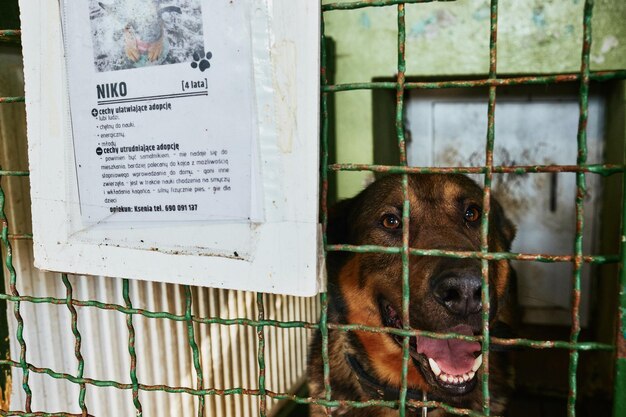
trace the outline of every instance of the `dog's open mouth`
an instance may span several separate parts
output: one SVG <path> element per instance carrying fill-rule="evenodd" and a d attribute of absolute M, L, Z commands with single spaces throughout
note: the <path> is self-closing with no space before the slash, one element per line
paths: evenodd
<path fill-rule="evenodd" d="M 477 381 L 476 374 L 482 363 L 481 344 L 477 342 L 470 342 L 458 339 L 435 339 L 421 336 L 411 338 L 409 344 L 411 357 L 431 385 L 435 385 L 447 392 L 454 395 L 462 395 L 471 391 L 476 385 Z M 400 315 L 387 300 L 381 299 L 380 304 L 381 315 L 385 326 L 399 328 L 403 327 Z M 469 336 L 474 335 L 471 327 L 467 325 L 458 325 L 448 329 L 441 330 L 442 333 L 456 333 Z M 391 335 L 397 344 L 402 344 L 402 337 Z"/>

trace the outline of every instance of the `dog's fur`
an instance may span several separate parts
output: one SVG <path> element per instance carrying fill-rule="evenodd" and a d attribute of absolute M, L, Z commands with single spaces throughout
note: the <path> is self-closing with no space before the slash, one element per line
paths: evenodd
<path fill-rule="evenodd" d="M 465 251 L 479 251 L 483 191 L 473 180 L 461 175 L 420 174 L 407 177 L 410 207 L 409 222 L 409 244 L 411 248 Z M 328 323 L 391 327 L 384 316 L 382 305 L 390 305 L 401 317 L 402 305 L 402 260 L 400 254 L 332 252 L 328 254 Z M 382 398 L 364 384 L 364 375 L 393 392 L 399 392 L 401 384 L 402 339 L 388 334 L 330 329 L 328 335 L 328 350 L 332 399 L 362 401 Z M 328 241 L 332 244 L 372 245 L 402 247 L 402 224 L 398 228 L 397 219 L 402 219 L 403 197 L 401 176 L 391 175 L 378 180 L 354 198 L 340 202 L 329 212 Z M 450 310 L 440 296 L 435 295 L 442 277 L 454 276 L 453 280 L 463 286 L 466 279 L 479 280 L 481 275 L 481 260 L 411 255 L 409 272 L 410 290 L 410 325 L 413 329 L 443 332 L 462 324 L 475 335 L 481 334 L 482 306 L 460 312 Z M 454 392 L 439 385 L 432 374 L 428 376 L 427 360 L 420 361 L 415 351 L 409 359 L 408 388 L 415 393 L 426 391 L 429 400 L 441 401 L 454 406 L 482 410 L 482 397 L 480 383 L 483 367 L 461 392 Z M 491 336 L 498 335 L 498 328 L 507 329 L 514 324 L 514 301 L 510 294 L 514 285 L 514 274 L 508 261 L 491 261 L 489 265 Z M 513 380 L 504 353 L 491 351 L 489 356 L 491 404 L 493 414 L 502 414 Z M 515 233 L 514 227 L 504 214 L 500 205 L 492 197 L 490 207 L 489 251 L 508 252 Z M 324 388 L 321 332 L 317 331 L 312 342 L 309 357 L 309 387 L 312 398 L 324 398 Z M 398 416 L 398 410 L 380 407 L 353 408 L 342 406 L 332 409 L 332 415 L 351 416 Z M 326 415 L 322 407 L 314 405 L 310 408 L 313 417 Z M 445 415 L 442 410 L 431 409 L 429 415 Z M 356 370 L 354 362 L 359 364 L 361 372 Z M 480 295 L 480 284 L 474 292 Z"/>
<path fill-rule="evenodd" d="M 181 8 L 174 6 L 160 8 L 159 3 L 154 0 L 115 0 L 112 4 L 98 3 L 101 8 L 112 15 L 123 25 L 124 49 L 127 58 L 134 63 L 138 63 L 144 55 L 148 63 L 157 63 L 163 60 L 167 54 L 167 36 L 165 36 L 165 27 L 162 17 L 163 13 L 174 12 L 180 14 Z"/>

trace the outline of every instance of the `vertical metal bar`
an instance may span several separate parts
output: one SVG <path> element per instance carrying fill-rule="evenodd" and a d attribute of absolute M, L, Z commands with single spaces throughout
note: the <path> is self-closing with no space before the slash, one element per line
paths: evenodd
<path fill-rule="evenodd" d="M 403 199 L 404 197 L 402 217 L 402 313 L 403 329 L 410 329 L 410 319 L 409 315 L 410 303 L 409 248 L 410 241 L 409 236 L 410 208 L 409 201 L 408 178 L 408 174 L 403 174 L 402 179 Z M 407 376 L 408 378 L 408 368 L 410 353 L 410 336 L 404 336 L 402 342 L 402 349 L 403 355 L 402 359 L 401 384 L 399 409 L 400 417 L 406 416 L 406 400 L 408 385 Z"/>
<path fill-rule="evenodd" d="M 14 313 L 17 323 L 16 337 L 20 348 L 20 358 L 19 363 L 23 373 L 22 382 L 22 388 L 26 394 L 25 405 L 25 409 L 27 413 L 32 413 L 32 392 L 29 385 L 29 371 L 26 359 L 26 344 L 23 336 L 24 326 L 24 322 L 20 312 L 20 301 L 14 301 Z M 9 285 L 12 296 L 20 297 L 16 284 L 17 278 L 15 269 L 12 262 L 12 248 L 8 238 L 8 222 L 5 211 L 5 193 L 0 185 L 0 218 L 2 225 L 1 239 L 4 246 L 6 259 L 5 264 L 9 273 Z"/>
<path fill-rule="evenodd" d="M 329 129 L 328 92 L 323 92 L 321 98 L 321 179 L 322 183 L 321 204 L 323 251 L 324 260 L 327 255 L 325 248 L 327 244 L 328 208 L 328 183 Z M 329 353 L 328 344 L 328 329 L 327 325 L 328 313 L 328 301 L 327 292 L 321 292 L 320 297 L 321 312 L 319 326 L 322 339 L 322 352 L 323 368 L 324 390 L 324 398 L 329 402 L 332 397 L 332 391 L 330 379 Z M 324 21 L 324 15 L 322 12 L 321 19 L 321 82 L 322 86 L 328 85 L 327 62 L 327 50 Z M 330 407 L 324 407 L 325 413 L 329 416 L 331 412 Z"/>
<path fill-rule="evenodd" d="M 491 190 L 493 174 L 493 153 L 495 141 L 496 86 L 490 86 L 488 104 L 488 124 L 485 157 L 486 168 L 484 178 L 483 213 L 481 224 L 481 252 L 485 253 L 489 252 L 489 223 L 491 196 Z M 490 310 L 489 261 L 481 259 L 482 277 L 482 303 L 483 307 L 482 318 L 482 330 L 483 338 L 482 347 L 483 369 L 482 378 L 483 412 L 486 416 L 490 415 L 490 392 L 489 388 L 490 360 L 489 352 L 490 344 L 489 314 Z M 490 55 L 489 78 L 493 79 L 497 78 L 497 28 L 498 6 L 497 0 L 491 0 L 490 27 Z"/>
<path fill-rule="evenodd" d="M 398 43 L 396 105 L 396 115 L 395 126 L 398 142 L 401 165 L 406 166 L 407 162 L 406 147 L 404 131 L 404 106 L 406 59 L 405 54 L 406 29 L 405 12 L 405 3 L 399 3 L 397 9 Z M 403 201 L 402 222 L 402 319 L 404 329 L 410 329 L 410 317 L 409 312 L 410 308 L 409 249 L 410 240 L 409 233 L 410 210 L 409 203 L 408 175 L 403 173 L 402 178 Z M 408 386 L 408 373 L 410 337 L 405 335 L 402 344 L 402 354 L 401 386 L 399 398 L 399 416 L 404 417 L 406 414 L 406 401 Z"/>
<path fill-rule="evenodd" d="M 84 375 L 84 359 L 81 352 L 81 348 L 82 340 L 81 335 L 78 329 L 78 317 L 76 309 L 72 303 L 73 297 L 73 289 L 66 273 L 61 274 L 62 280 L 66 288 L 66 303 L 71 315 L 71 326 L 75 339 L 75 355 L 78 362 L 77 378 L 82 379 Z M 88 410 L 85 404 L 86 388 L 86 384 L 83 382 L 79 384 L 80 388 L 79 397 L 79 405 L 81 409 L 82 417 L 87 417 L 88 413 Z"/>
<path fill-rule="evenodd" d="M 137 360 L 135 348 L 135 332 L 132 320 L 133 314 L 127 314 L 126 321 L 129 334 L 128 344 L 128 348 L 130 356 L 130 375 L 132 386 L 132 396 L 134 405 L 136 409 L 136 417 L 142 417 L 143 413 L 141 404 L 139 400 L 139 386 L 136 369 L 137 367 Z M 123 299 L 127 308 L 132 309 L 132 303 L 129 294 L 129 279 L 122 279 L 123 289 Z"/>
<path fill-rule="evenodd" d="M 621 417 L 626 415 L 626 174 L 622 173 L 622 215 L 620 237 L 621 235 L 620 254 L 619 297 L 618 312 L 618 327 L 616 337 L 616 358 L 614 388 L 613 413 L 613 417 Z M 623 160 L 626 164 L 626 146 L 624 150 Z M 626 92 L 625 88 L 622 93 Z"/>
<path fill-rule="evenodd" d="M 489 250 L 489 223 L 493 169 L 493 152 L 495 140 L 495 119 L 496 97 L 496 85 L 489 86 L 488 113 L 488 122 L 485 152 L 485 165 L 483 201 L 483 215 L 481 221 L 481 252 L 486 254 Z M 489 417 L 490 413 L 489 368 L 490 363 L 489 359 L 490 337 L 489 321 L 490 313 L 489 260 L 481 259 L 482 284 L 481 299 L 483 308 L 482 313 L 482 332 L 483 338 L 481 351 L 483 364 L 482 380 L 483 408 L 483 413 Z M 497 38 L 498 0 L 491 0 L 490 14 L 489 73 L 489 79 L 497 79 Z"/>
<path fill-rule="evenodd" d="M 574 245 L 574 266 L 572 280 L 572 325 L 570 335 L 570 341 L 574 346 L 578 341 L 580 330 L 580 319 L 579 315 L 581 278 L 583 262 L 584 199 L 586 192 L 586 185 L 585 172 L 576 172 L 576 183 L 577 189 L 575 201 L 576 221 L 576 229 Z M 579 95 L 579 118 L 577 138 L 577 166 L 586 165 L 587 157 L 586 133 L 588 114 L 589 72 L 590 49 L 592 40 L 591 21 L 593 6 L 593 0 L 585 0 L 583 23 L 583 41 L 581 57 L 581 81 Z M 567 407 L 568 417 L 576 416 L 577 380 L 577 371 L 579 356 L 578 349 L 572 349 L 569 354 L 570 358 L 568 374 L 569 384 Z"/>
<path fill-rule="evenodd" d="M 196 374 L 197 390 L 203 390 L 203 376 L 202 367 L 200 361 L 200 355 L 197 343 L 196 343 L 192 317 L 192 294 L 191 287 L 187 285 L 184 286 L 185 298 L 185 315 L 189 344 L 192 350 L 193 362 Z M 199 399 L 198 417 L 204 416 L 205 404 L 205 398 L 202 394 Z"/>
<path fill-rule="evenodd" d="M 407 166 L 407 160 L 404 127 L 404 104 L 405 84 L 406 60 L 405 56 L 406 36 L 405 7 L 403 2 L 398 5 L 398 14 L 397 18 L 398 34 L 397 78 L 396 95 L 396 105 L 395 126 L 400 154 L 400 165 Z"/>
<path fill-rule="evenodd" d="M 266 374 L 265 359 L 265 343 L 264 326 L 260 324 L 257 327 L 258 348 L 257 357 L 259 368 L 258 382 L 259 390 L 259 417 L 266 417 L 267 401 L 265 383 Z M 265 311 L 264 306 L 263 293 L 257 293 L 256 297 L 257 299 L 258 317 L 258 321 L 262 322 L 265 318 Z"/>

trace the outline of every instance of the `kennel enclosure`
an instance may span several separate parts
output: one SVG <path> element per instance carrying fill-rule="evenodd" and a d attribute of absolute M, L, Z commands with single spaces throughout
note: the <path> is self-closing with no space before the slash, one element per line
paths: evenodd
<path fill-rule="evenodd" d="M 569 2 L 565 5 L 546 5 L 542 12 L 537 2 L 516 11 L 529 19 L 525 24 L 549 27 L 559 6 L 566 10 L 562 37 L 569 36 L 568 24 L 571 28 L 571 49 L 558 64 L 534 59 L 532 48 L 521 50 L 519 58 L 512 58 L 514 31 L 506 29 L 518 25 L 506 11 L 512 3 L 501 1 L 464 6 L 459 1 L 428 4 L 422 1 L 383 1 L 324 3 L 321 10 L 324 22 L 322 85 L 322 220 L 329 200 L 350 195 L 368 179 L 366 174 L 342 174 L 335 178 L 335 172 L 394 173 L 457 172 L 482 175 L 485 182 L 485 209 L 489 206 L 490 187 L 497 175 L 538 175 L 542 173 L 567 172 L 576 177 L 575 232 L 570 253 L 558 255 L 547 253 L 489 253 L 486 247 L 487 221 L 483 222 L 483 250 L 475 253 L 453 253 L 404 247 L 384 248 L 326 246 L 326 250 L 381 251 L 403 254 L 407 270 L 411 255 L 482 258 L 485 277 L 490 259 L 511 259 L 526 262 L 563 262 L 572 264 L 572 325 L 566 340 L 493 340 L 485 317 L 483 332 L 483 355 L 488 356 L 490 344 L 516 344 L 528 349 L 563 349 L 569 353 L 567 414 L 577 415 L 579 359 L 585 351 L 607 351 L 615 359 L 614 416 L 624 412 L 624 349 L 625 273 L 620 273 L 621 309 L 598 313 L 621 320 L 605 330 L 605 336 L 618 328 L 617 338 L 600 342 L 581 340 L 578 308 L 583 264 L 607 265 L 604 293 L 607 304 L 615 293 L 616 266 L 623 264 L 625 249 L 607 245 L 597 255 L 583 250 L 585 178 L 600 174 L 623 178 L 623 124 L 610 125 L 619 141 L 607 144 L 607 161 L 588 164 L 585 138 L 589 91 L 598 83 L 625 78 L 625 66 L 615 48 L 602 46 L 609 34 L 624 45 L 622 33 L 606 33 L 613 12 L 618 17 L 625 9 L 616 2 Z M 323 400 L 290 394 L 286 382 L 298 379 L 281 373 L 285 370 L 276 364 L 279 336 L 295 329 L 338 329 L 348 331 L 391 331 L 328 323 L 325 314 L 327 297 L 320 295 L 322 317 L 317 323 L 313 304 L 299 316 L 291 307 L 282 309 L 286 314 L 271 316 L 273 307 L 311 302 L 301 300 L 277 301 L 262 295 L 240 294 L 249 310 L 237 309 L 229 293 L 182 288 L 175 290 L 125 281 L 105 281 L 49 275 L 44 286 L 42 276 L 32 276 L 30 259 L 16 257 L 20 245 L 29 246 L 28 222 L 18 221 L 14 210 L 21 204 L 7 193 L 10 204 L 3 204 L 3 252 L 7 267 L 7 289 L 2 296 L 15 316 L 11 330 L 12 354 L 3 364 L 13 370 L 14 401 L 6 415 L 30 415 L 40 411 L 45 415 L 86 415 L 99 392 L 105 392 L 112 404 L 147 415 L 157 411 L 151 403 L 153 391 L 161 406 L 172 397 L 193 399 L 193 405 L 183 411 L 200 414 L 212 408 L 229 416 L 247 407 L 264 415 L 267 398 L 335 406 L 330 385 Z M 576 82 L 580 104 L 576 143 L 577 160 L 567 165 L 510 165 L 494 163 L 494 150 L 498 143 L 496 101 L 505 86 L 517 87 Z M 468 166 L 408 166 L 405 110 L 408 90 L 451 88 L 487 89 L 487 120 L 484 164 Z M 87 321 L 92 311 L 103 312 L 129 329 L 119 341 L 110 333 L 107 340 L 119 342 L 119 355 L 127 354 L 125 372 L 110 379 L 84 377 L 95 358 L 85 356 L 90 342 L 100 337 L 80 328 L 83 316 Z M 178 332 L 167 325 L 163 334 L 183 341 L 188 353 L 179 368 L 190 371 L 183 385 L 166 385 L 177 378 L 147 374 L 145 369 L 160 359 L 149 357 L 138 370 L 134 365 L 146 351 L 138 349 L 161 319 L 176 325 Z M 238 354 L 243 368 L 255 369 L 245 378 L 219 381 L 219 364 L 210 377 L 207 372 L 207 344 L 217 347 L 219 341 L 238 340 L 234 335 L 241 327 L 249 347 Z M 55 307 L 64 309 L 64 342 L 52 345 L 56 355 L 68 359 L 51 364 L 34 363 L 38 344 L 32 318 L 47 314 Z M 490 415 L 488 373 L 480 384 L 484 394 L 483 413 L 452 409 L 444 404 L 406 400 L 406 385 L 397 401 L 377 401 L 349 404 L 354 407 L 389 406 L 405 414 L 408 407 L 439 406 L 457 414 Z M 371 137 L 373 94 L 381 91 L 391 93 L 394 114 L 389 125 L 392 135 L 379 143 Z M 479 27 L 489 41 L 478 41 L 477 53 L 460 54 L 457 48 L 447 51 L 435 42 L 455 34 L 454 28 L 466 35 Z M 416 63 L 429 64 L 431 59 L 465 56 L 471 64 L 465 75 L 415 68 Z M 47 380 L 66 386 L 64 394 L 73 401 L 59 411 L 37 402 Z M 27 167 L 8 157 L 1 172 L 3 190 L 28 178 Z M 624 85 L 614 81 L 609 95 L 613 120 L 623 118 Z M 169 299 L 177 306 L 130 299 L 150 292 Z M 531 32 L 529 39 L 555 47 L 548 29 Z M 404 374 L 408 365 L 408 337 L 420 333 L 410 329 L 393 332 L 405 337 Z M 2 107 L 19 106 L 24 99 L 18 94 L 4 94 Z M 194 347 L 192 335 L 209 328 L 214 332 L 200 338 L 206 344 Z M 609 184 L 604 189 L 615 197 L 624 194 L 619 185 Z M 366 54 L 357 42 L 370 42 L 377 54 Z M 17 31 L 2 31 L 3 37 L 16 39 Z M 476 41 L 474 35 L 456 38 L 462 41 Z M 429 41 L 440 53 L 427 53 Z M 388 155 L 371 151 L 376 147 L 386 148 Z M 348 136 L 363 139 L 342 145 Z M 484 285 L 483 299 L 488 299 L 488 287 Z M 44 326 L 60 317 L 54 313 Z M 211 308 L 192 310 L 203 303 Z M 593 17 L 603 17 L 595 27 Z M 414 78 L 423 75 L 442 79 Z M 134 333 L 142 322 L 143 332 Z M 110 323 L 109 329 L 124 329 Z M 604 63 L 594 61 L 604 55 Z M 625 218 L 618 208 L 617 218 Z M 606 220 L 614 226 L 618 220 Z M 297 349 L 304 352 L 304 342 Z"/>

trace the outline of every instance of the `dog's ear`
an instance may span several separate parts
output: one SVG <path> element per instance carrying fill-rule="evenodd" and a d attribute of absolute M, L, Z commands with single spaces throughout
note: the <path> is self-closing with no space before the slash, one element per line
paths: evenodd
<path fill-rule="evenodd" d="M 350 244 L 350 241 L 349 218 L 354 206 L 354 198 L 343 200 L 333 205 L 329 210 L 328 215 L 327 240 L 329 244 Z"/>
<path fill-rule="evenodd" d="M 514 225 L 506 216 L 502 207 L 496 199 L 492 197 L 491 202 L 491 209 L 490 224 L 492 229 L 495 233 L 500 235 L 500 240 L 504 243 L 506 252 L 510 250 L 511 244 L 515 237 L 516 229 Z"/>

